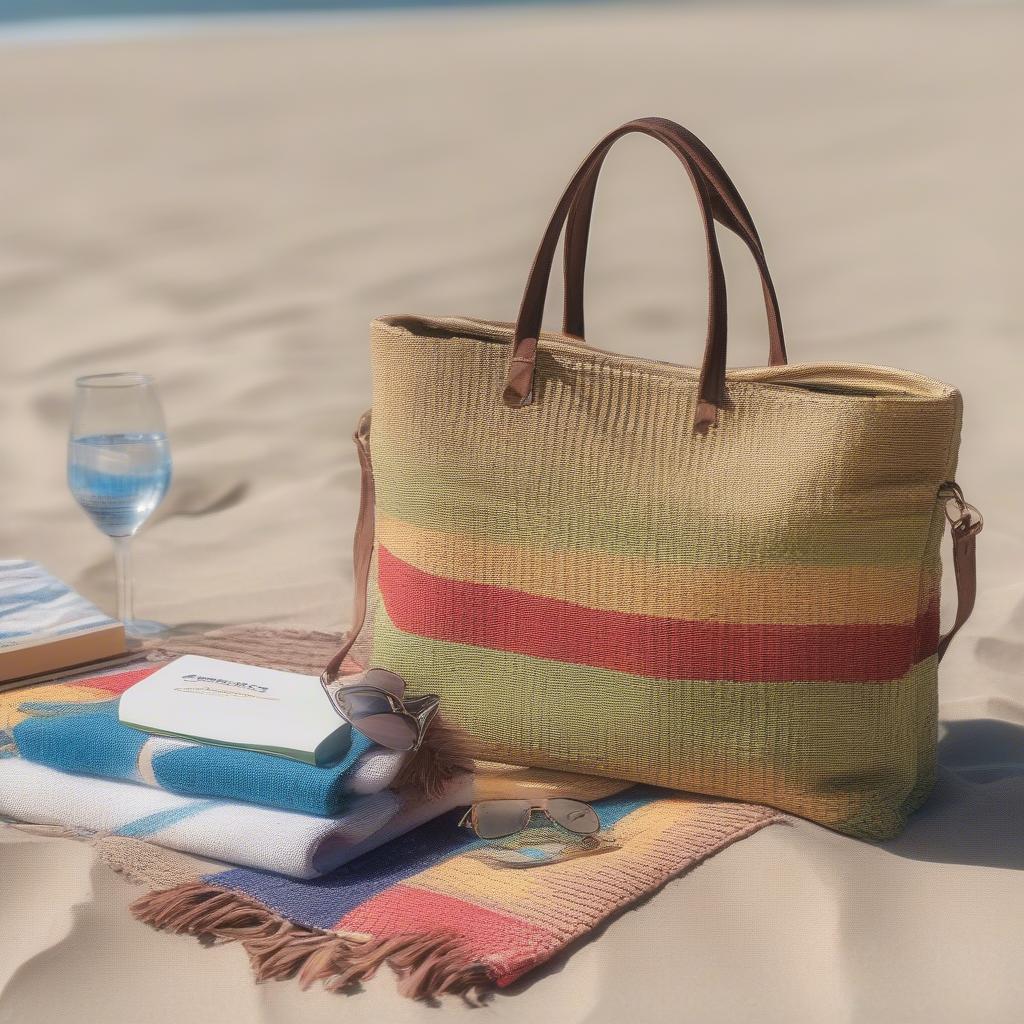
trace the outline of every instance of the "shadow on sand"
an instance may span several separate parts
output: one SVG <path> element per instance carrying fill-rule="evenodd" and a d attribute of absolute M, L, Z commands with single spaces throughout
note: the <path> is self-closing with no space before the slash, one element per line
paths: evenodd
<path fill-rule="evenodd" d="M 936 786 L 928 801 L 911 819 L 903 835 L 884 844 L 886 850 L 899 856 L 925 861 L 1020 869 L 1024 867 L 1024 727 L 998 719 L 979 718 L 943 723 L 943 735 L 938 748 L 939 772 Z"/>

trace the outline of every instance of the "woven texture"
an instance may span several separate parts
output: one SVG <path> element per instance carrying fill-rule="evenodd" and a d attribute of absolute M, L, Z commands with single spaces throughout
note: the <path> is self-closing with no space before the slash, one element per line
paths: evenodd
<path fill-rule="evenodd" d="M 667 881 L 730 844 L 779 819 L 768 809 L 636 787 L 594 803 L 604 829 L 613 829 L 618 847 L 590 856 L 531 869 L 495 868 L 475 857 L 488 844 L 458 826 L 460 812 L 443 816 L 324 878 L 304 883 L 259 871 L 232 869 L 144 897 L 132 908 L 138 917 L 158 927 L 244 943 L 258 979 L 298 976 L 305 985 L 320 981 L 333 990 L 355 986 L 386 962 L 400 974 L 400 991 L 418 999 L 450 992 L 475 993 L 494 985 L 506 986 L 589 933 L 615 913 L 651 894 Z"/>
<path fill-rule="evenodd" d="M 478 757 L 583 771 L 774 805 L 858 836 L 891 837 L 933 784 L 936 723 L 936 669 L 942 516 L 938 487 L 954 474 L 960 426 L 960 395 L 947 386 L 901 371 L 837 364 L 736 371 L 728 375 L 728 406 L 707 435 L 691 430 L 697 381 L 692 370 L 596 352 L 559 335 L 541 338 L 534 404 L 516 411 L 500 403 L 511 329 L 482 321 L 403 318 L 375 321 L 371 343 L 375 380 L 371 444 L 377 500 L 373 662 L 403 674 L 413 689 L 440 692 L 447 716 L 472 735 Z"/>

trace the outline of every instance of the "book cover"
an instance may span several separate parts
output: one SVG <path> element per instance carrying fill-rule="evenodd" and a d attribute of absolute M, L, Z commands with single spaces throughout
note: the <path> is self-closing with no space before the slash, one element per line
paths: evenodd
<path fill-rule="evenodd" d="M 123 624 L 109 616 L 34 561 L 0 559 L 0 686 L 6 688 L 15 682 L 30 681 L 34 677 L 80 666 L 86 666 L 125 655 L 127 651 Z"/>
<path fill-rule="evenodd" d="M 125 691 L 120 699 L 119 718 L 122 723 L 150 733 L 210 744 L 242 748 L 287 757 L 316 765 L 331 763 L 345 754 L 350 742 L 350 725 L 334 710 L 317 677 L 247 665 L 196 655 L 185 655 L 169 663 Z"/>

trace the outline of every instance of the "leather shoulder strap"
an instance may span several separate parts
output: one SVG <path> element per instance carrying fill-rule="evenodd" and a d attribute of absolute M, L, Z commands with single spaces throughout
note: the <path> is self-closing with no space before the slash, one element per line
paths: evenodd
<path fill-rule="evenodd" d="M 349 632 L 341 647 L 326 667 L 321 677 L 326 682 L 332 682 L 337 679 L 345 659 L 363 628 L 366 618 L 368 602 L 369 573 L 372 560 L 375 537 L 375 487 L 369 443 L 372 409 L 362 414 L 353 437 L 359 461 L 361 481 L 360 500 L 353 543 L 353 609 Z"/>
<path fill-rule="evenodd" d="M 950 524 L 953 543 L 953 556 L 954 574 L 957 591 L 957 610 L 953 624 L 949 630 L 938 639 L 937 656 L 941 660 L 954 636 L 970 617 L 975 604 L 977 584 L 976 561 L 976 537 L 983 527 L 983 517 L 977 509 L 965 501 L 961 488 L 953 481 L 949 481 L 939 491 L 946 501 L 946 515 Z"/>

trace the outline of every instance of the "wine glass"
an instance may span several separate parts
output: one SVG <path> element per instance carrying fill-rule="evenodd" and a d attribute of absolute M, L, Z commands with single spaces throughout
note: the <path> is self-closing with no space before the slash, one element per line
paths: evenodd
<path fill-rule="evenodd" d="M 135 639 L 159 634 L 165 628 L 158 624 L 135 619 L 133 603 L 133 574 L 131 560 L 131 538 L 164 498 L 171 479 L 171 459 L 162 409 L 153 378 L 140 373 L 122 372 L 79 377 L 75 383 L 75 397 L 69 437 L 67 475 L 70 492 L 99 529 L 113 540 L 117 582 L 117 616 L 124 624 L 127 634 Z"/>

